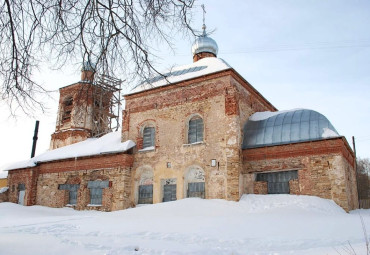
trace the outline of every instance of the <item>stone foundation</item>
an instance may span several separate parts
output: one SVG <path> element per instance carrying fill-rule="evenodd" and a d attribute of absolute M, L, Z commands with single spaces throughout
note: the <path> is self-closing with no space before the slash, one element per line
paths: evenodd
<path fill-rule="evenodd" d="M 63 207 L 67 205 L 69 200 L 69 190 L 59 190 L 58 188 L 60 184 L 78 184 L 80 185 L 77 198 L 77 204 L 72 206 L 73 207 L 78 210 L 87 210 L 92 209 L 104 211 L 122 210 L 130 207 L 133 205 L 130 201 L 130 172 L 129 168 L 123 168 L 118 168 L 91 170 L 72 171 L 59 173 L 50 173 L 40 174 L 38 178 L 37 195 L 36 204 L 44 206 L 55 207 Z M 89 181 L 94 181 L 96 180 L 109 181 L 109 187 L 103 189 L 102 202 L 102 206 L 94 206 L 90 205 L 90 191 L 87 185 Z"/>

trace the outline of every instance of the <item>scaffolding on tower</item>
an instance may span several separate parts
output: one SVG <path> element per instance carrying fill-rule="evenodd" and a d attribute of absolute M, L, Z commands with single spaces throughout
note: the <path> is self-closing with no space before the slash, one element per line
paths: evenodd
<path fill-rule="evenodd" d="M 99 137 L 110 132 L 118 130 L 120 126 L 120 122 L 121 100 L 121 92 L 122 80 L 106 75 L 99 75 L 95 74 L 93 85 L 92 104 L 92 137 Z"/>

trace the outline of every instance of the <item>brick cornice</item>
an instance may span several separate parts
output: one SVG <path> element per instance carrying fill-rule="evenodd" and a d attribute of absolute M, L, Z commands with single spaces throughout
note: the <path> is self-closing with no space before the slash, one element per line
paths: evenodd
<path fill-rule="evenodd" d="M 251 161 L 266 160 L 284 158 L 306 156 L 316 155 L 333 154 L 340 154 L 354 167 L 354 154 L 344 137 L 337 137 L 323 140 L 312 141 L 297 143 L 281 145 L 269 146 L 259 148 L 255 148 L 247 149 L 243 150 L 243 161 Z"/>
<path fill-rule="evenodd" d="M 39 162 L 38 166 L 40 173 L 52 173 L 73 171 L 80 170 L 89 170 L 109 168 L 121 166 L 124 167 L 131 167 L 133 163 L 133 155 L 129 154 L 121 153 L 117 153 L 113 154 L 106 154 L 91 156 L 87 156 L 74 159 L 65 159 L 47 162 Z"/>
<path fill-rule="evenodd" d="M 231 76 L 236 80 L 250 93 L 254 96 L 267 107 L 273 111 L 277 111 L 277 109 L 265 98 L 247 81 L 237 72 L 233 68 L 209 74 L 194 78 L 183 81 L 177 82 L 171 84 L 158 87 L 154 87 L 150 89 L 132 94 L 123 95 L 127 101 L 128 100 L 132 99 L 146 96 L 159 93 L 168 90 L 176 88 L 188 86 L 197 83 L 226 76 Z"/>
<path fill-rule="evenodd" d="M 123 97 L 127 100 L 143 97 L 150 95 L 156 94 L 161 92 L 173 89 L 184 87 L 191 85 L 209 80 L 218 78 L 223 77 L 228 75 L 231 69 L 227 69 L 229 70 L 225 70 L 209 74 L 204 75 L 199 77 L 188 79 L 183 81 L 175 82 L 170 84 L 157 87 L 155 87 L 142 91 L 131 94 L 127 94 Z"/>

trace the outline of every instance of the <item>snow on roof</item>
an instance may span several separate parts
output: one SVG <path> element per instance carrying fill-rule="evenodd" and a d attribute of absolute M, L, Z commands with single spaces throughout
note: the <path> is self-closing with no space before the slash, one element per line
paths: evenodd
<path fill-rule="evenodd" d="M 23 161 L 12 164 L 6 167 L 2 170 L 8 170 L 32 167 L 36 166 L 37 163 L 41 162 L 45 162 L 63 159 L 74 158 L 79 157 L 96 155 L 113 153 L 122 152 L 126 151 L 132 148 L 136 145 L 133 141 L 129 140 L 125 142 L 121 142 L 121 131 L 115 131 L 107 134 L 99 138 L 88 138 L 87 140 L 77 143 L 52 150 L 46 152 L 28 160 Z"/>
<path fill-rule="evenodd" d="M 182 81 L 194 78 L 213 73 L 229 69 L 232 67 L 222 59 L 213 57 L 208 57 L 199 60 L 191 64 L 175 67 L 169 70 L 162 72 L 163 75 L 159 75 L 145 81 L 132 89 L 128 94 L 132 94 L 154 88 L 163 86 Z"/>
<path fill-rule="evenodd" d="M 295 111 L 300 110 L 304 110 L 300 108 L 296 108 L 298 109 L 287 110 L 271 112 L 272 111 L 257 112 L 250 116 L 249 119 L 249 120 L 254 121 L 258 121 L 270 118 L 271 117 L 282 113 Z"/>
<path fill-rule="evenodd" d="M 4 188 L 0 188 L 0 194 L 3 193 L 5 193 L 8 189 L 8 187 L 2 187 Z"/>

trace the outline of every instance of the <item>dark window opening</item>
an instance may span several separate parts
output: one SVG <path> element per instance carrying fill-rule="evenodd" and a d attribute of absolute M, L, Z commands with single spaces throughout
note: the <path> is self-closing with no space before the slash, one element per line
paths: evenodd
<path fill-rule="evenodd" d="M 19 184 L 18 185 L 18 191 L 21 191 L 26 190 L 25 185 L 26 184 L 21 183 Z"/>
<path fill-rule="evenodd" d="M 203 130 L 204 128 L 203 123 L 203 119 L 199 117 L 194 117 L 196 118 L 192 118 L 189 122 L 188 135 L 188 142 L 189 144 L 203 141 Z"/>
<path fill-rule="evenodd" d="M 291 180 L 298 179 L 298 171 L 284 171 L 284 172 L 262 173 L 257 174 L 256 179 L 256 181 L 262 181 L 267 182 L 268 188 L 268 194 L 289 194 L 290 192 L 289 181 Z"/>
<path fill-rule="evenodd" d="M 205 198 L 205 183 L 203 182 L 198 182 L 194 183 L 188 183 L 188 188 L 187 197 L 194 197 Z"/>
<path fill-rule="evenodd" d="M 145 127 L 143 131 L 143 149 L 146 148 L 150 147 L 154 147 L 155 143 L 155 128 L 153 127 Z"/>
<path fill-rule="evenodd" d="M 139 195 L 138 204 L 152 204 L 153 202 L 153 185 L 140 185 L 139 188 Z"/>
<path fill-rule="evenodd" d="M 72 106 L 73 104 L 73 98 L 72 97 L 68 97 L 64 102 L 64 106 Z"/>
<path fill-rule="evenodd" d="M 71 111 L 65 111 L 63 115 L 63 121 L 70 121 L 71 117 Z"/>
<path fill-rule="evenodd" d="M 63 109 L 62 120 L 63 122 L 67 122 L 71 120 L 71 114 L 73 103 L 73 99 L 72 97 L 68 97 L 64 100 L 63 105 Z"/>

